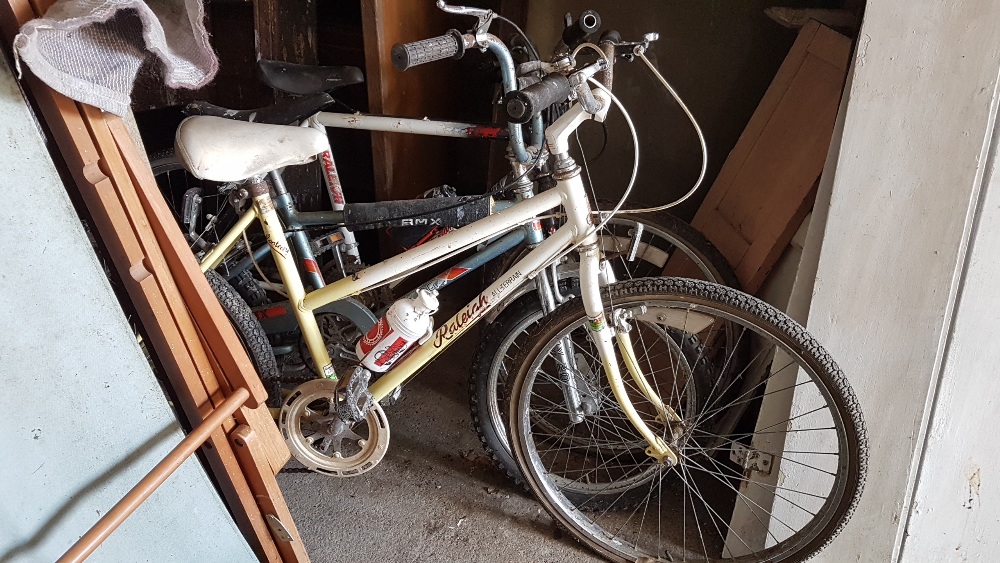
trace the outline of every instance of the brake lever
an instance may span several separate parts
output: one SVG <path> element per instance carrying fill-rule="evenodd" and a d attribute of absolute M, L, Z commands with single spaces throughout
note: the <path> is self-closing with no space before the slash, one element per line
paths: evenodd
<path fill-rule="evenodd" d="M 603 104 L 595 98 L 588 84 L 588 80 L 596 74 L 607 69 L 608 65 L 606 60 L 602 58 L 597 61 L 569 75 L 569 82 L 576 96 L 577 101 L 582 105 L 585 111 L 593 115 L 598 114 L 603 108 Z"/>
<path fill-rule="evenodd" d="M 461 15 L 466 15 L 476 17 L 478 21 L 474 29 L 476 35 L 485 34 L 488 30 L 492 22 L 497 16 L 493 10 L 460 6 L 451 6 L 446 4 L 445 0 L 437 0 L 436 4 L 439 9 L 447 13 Z"/>
<path fill-rule="evenodd" d="M 659 34 L 655 32 L 651 32 L 643 35 L 642 41 L 634 42 L 619 42 L 615 44 L 615 49 L 617 54 L 631 63 L 636 55 L 641 55 L 650 48 L 651 44 L 659 39 Z"/>

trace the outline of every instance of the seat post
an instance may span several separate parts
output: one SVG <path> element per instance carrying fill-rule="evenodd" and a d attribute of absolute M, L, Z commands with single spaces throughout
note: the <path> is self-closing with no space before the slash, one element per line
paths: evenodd
<path fill-rule="evenodd" d="M 267 183 L 264 179 L 264 176 L 256 176 L 245 181 L 245 186 L 252 198 L 256 198 L 262 195 L 269 194 L 269 188 Z"/>

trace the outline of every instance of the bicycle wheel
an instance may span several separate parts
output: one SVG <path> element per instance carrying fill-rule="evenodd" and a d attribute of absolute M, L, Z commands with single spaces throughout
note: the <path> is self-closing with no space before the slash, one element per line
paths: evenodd
<path fill-rule="evenodd" d="M 232 226 L 238 218 L 239 214 L 230 198 L 237 186 L 237 183 L 222 183 L 199 180 L 186 171 L 172 149 L 152 153 L 149 158 L 154 177 L 161 192 L 164 196 L 193 252 L 197 253 L 209 249 L 217 243 L 220 236 Z"/>
<path fill-rule="evenodd" d="M 691 261 L 691 277 L 725 285 L 736 288 L 740 287 L 737 277 L 725 258 L 703 234 L 686 222 L 665 211 L 617 215 L 607 222 L 599 235 L 599 243 L 604 254 L 611 262 L 619 281 L 629 279 L 661 275 L 669 260 L 676 255 L 678 259 Z M 528 247 L 520 247 L 509 252 L 501 259 L 489 263 L 483 272 L 487 284 L 497 279 L 529 251 Z M 563 268 L 560 277 L 576 277 L 577 269 L 573 264 Z M 611 209 L 618 203 L 605 200 L 598 200 L 597 209 Z M 623 211 L 646 207 L 635 203 L 627 203 L 622 206 Z"/>
<path fill-rule="evenodd" d="M 210 286 L 217 297 L 261 379 L 268 388 L 270 406 L 278 406 L 280 402 L 280 392 L 276 387 L 279 373 L 276 359 L 268 339 L 259 322 L 245 302 L 235 289 L 216 272 L 209 270 L 205 274 Z"/>
<path fill-rule="evenodd" d="M 801 561 L 816 553 L 838 533 L 853 512 L 862 491 L 867 468 L 867 439 L 858 402 L 840 370 L 822 347 L 792 319 L 753 297 L 716 284 L 677 278 L 651 278 L 622 282 L 603 290 L 607 319 L 613 319 L 608 304 L 625 313 L 639 366 L 658 396 L 680 416 L 681 424 L 665 424 L 618 359 L 627 392 L 642 420 L 678 454 L 678 465 L 661 464 L 645 453 L 647 442 L 638 434 L 610 392 L 588 328 L 588 320 L 579 299 L 562 306 L 532 331 L 520 356 L 510 404 L 511 438 L 516 459 L 529 485 L 552 516 L 587 546 L 613 561 Z M 567 411 L 557 371 L 563 368 L 558 350 L 568 346 L 588 363 L 576 372 L 590 370 L 599 375 L 597 409 L 575 423 Z M 734 396 L 720 383 L 696 387 L 696 397 L 690 399 L 691 367 L 705 361 L 719 371 L 737 360 L 740 372 L 760 371 L 759 383 Z M 719 345 L 721 326 L 739 327 L 737 338 L 750 342 L 751 356 L 740 361 Z M 675 334 L 701 343 L 675 354 L 666 343 Z M 631 500 L 625 505 L 609 503 L 603 491 L 615 491 Z M 735 427 L 720 423 L 731 408 L 742 414 Z M 567 484 L 586 483 L 593 491 L 589 498 Z"/>
<path fill-rule="evenodd" d="M 473 422 L 485 450 L 499 469 L 518 483 L 524 482 L 509 447 L 506 424 L 506 388 L 512 360 L 519 350 L 518 338 L 529 328 L 545 316 L 535 293 L 531 291 L 508 306 L 483 330 L 470 373 L 470 407 Z M 606 225 L 601 238 L 601 246 L 614 265 L 615 273 L 622 279 L 659 275 L 670 257 L 678 253 L 682 254 L 698 268 L 703 279 L 730 286 L 738 286 L 735 275 L 726 260 L 698 231 L 683 221 L 667 213 L 660 212 L 616 216 Z M 578 294 L 578 285 L 575 280 L 578 270 L 574 262 L 564 273 L 562 294 Z M 504 260 L 505 266 L 509 268 L 520 254 L 516 253 Z M 601 202 L 605 208 L 609 202 Z"/>

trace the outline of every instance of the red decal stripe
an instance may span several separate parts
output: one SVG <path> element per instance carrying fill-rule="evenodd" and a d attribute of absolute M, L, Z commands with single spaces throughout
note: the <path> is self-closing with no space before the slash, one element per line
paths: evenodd
<path fill-rule="evenodd" d="M 307 271 L 318 274 L 320 271 L 317 262 L 313 260 L 309 259 L 305 259 L 304 264 Z"/>
<path fill-rule="evenodd" d="M 477 138 L 488 138 L 490 139 L 505 138 L 507 133 L 506 129 L 496 127 L 484 126 L 473 126 L 465 129 L 465 133 L 470 137 Z"/>
<path fill-rule="evenodd" d="M 276 317 L 285 315 L 287 312 L 284 307 L 280 306 L 276 306 L 267 309 L 255 312 L 255 316 L 259 319 L 263 319 Z"/>
<path fill-rule="evenodd" d="M 456 279 L 470 270 L 468 268 L 454 267 L 436 277 L 437 279 L 446 280 L 452 280 Z"/>

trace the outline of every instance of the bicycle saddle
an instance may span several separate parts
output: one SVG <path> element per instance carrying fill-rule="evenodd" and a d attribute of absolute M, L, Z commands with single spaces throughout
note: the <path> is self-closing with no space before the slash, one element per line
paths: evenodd
<path fill-rule="evenodd" d="M 202 101 L 190 103 L 184 109 L 184 114 L 189 116 L 198 115 L 212 116 L 235 120 L 269 124 L 286 125 L 298 122 L 320 111 L 333 101 L 332 97 L 324 92 L 299 98 L 279 101 L 272 105 L 250 110 L 234 110 Z"/>
<path fill-rule="evenodd" d="M 193 116 L 185 119 L 178 128 L 175 139 L 176 154 L 189 172 L 199 179 L 221 182 L 240 181 L 281 167 L 309 163 L 329 146 L 324 133 L 312 128 L 243 122 L 211 116 Z"/>
<path fill-rule="evenodd" d="M 348 66 L 322 66 L 304 65 L 263 59 L 258 61 L 261 81 L 271 87 L 291 94 L 306 95 L 332 91 L 341 87 L 364 82 L 364 77 L 360 68 Z"/>

